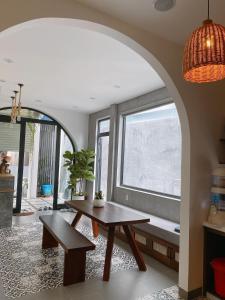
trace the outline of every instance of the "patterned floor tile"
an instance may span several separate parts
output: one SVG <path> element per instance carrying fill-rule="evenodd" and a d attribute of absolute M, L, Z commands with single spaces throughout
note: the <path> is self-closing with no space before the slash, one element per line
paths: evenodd
<path fill-rule="evenodd" d="M 64 251 L 61 247 L 44 250 L 41 249 L 43 228 L 41 222 L 33 222 L 35 223 L 21 226 L 14 226 L 11 228 L 0 229 L 0 276 L 3 284 L 5 296 L 12 298 L 17 298 L 24 295 L 35 294 L 45 289 L 51 289 L 62 285 L 63 273 Z M 101 279 L 103 271 L 106 243 L 105 237 L 101 235 L 96 239 L 93 238 L 92 233 L 89 227 L 80 224 L 77 229 L 96 245 L 96 250 L 87 252 L 86 273 L 86 279 L 97 278 Z M 117 272 L 121 270 L 127 270 L 137 268 L 135 260 L 132 255 L 115 245 L 113 249 L 112 272 Z"/>

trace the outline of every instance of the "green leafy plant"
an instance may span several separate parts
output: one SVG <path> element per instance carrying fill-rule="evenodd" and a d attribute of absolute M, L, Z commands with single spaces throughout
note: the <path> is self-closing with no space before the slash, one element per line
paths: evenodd
<path fill-rule="evenodd" d="M 65 165 L 70 173 L 70 179 L 68 182 L 68 188 L 72 190 L 75 195 L 83 196 L 85 194 L 84 191 L 84 187 L 85 181 L 92 181 L 96 178 L 95 177 L 93 173 L 94 169 L 95 154 L 92 149 L 83 149 L 79 151 L 74 152 L 66 151 L 63 156 L 65 158 L 65 162 L 64 167 Z"/>
<path fill-rule="evenodd" d="M 102 191 L 99 191 L 95 193 L 95 199 L 98 200 L 103 200 L 104 199 L 104 195 Z"/>
<path fill-rule="evenodd" d="M 31 153 L 33 152 L 34 142 L 35 134 L 38 128 L 38 125 L 34 123 L 29 123 L 29 122 L 27 123 L 28 127 L 28 131 L 29 129 L 28 133 L 30 136 L 31 147 L 30 151 Z"/>

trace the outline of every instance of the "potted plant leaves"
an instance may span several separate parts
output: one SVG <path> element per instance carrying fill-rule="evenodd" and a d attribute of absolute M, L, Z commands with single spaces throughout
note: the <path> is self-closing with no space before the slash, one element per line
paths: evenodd
<path fill-rule="evenodd" d="M 82 149 L 82 150 L 74 152 L 66 151 L 64 155 L 62 156 L 66 159 L 64 166 L 66 166 L 68 170 L 70 173 L 70 178 L 68 182 L 68 188 L 72 190 L 72 200 L 84 200 L 86 195 L 85 188 L 85 182 L 88 181 L 92 181 L 96 178 L 95 177 L 93 173 L 94 169 L 94 165 L 95 155 L 94 151 L 90 149 Z"/>
<path fill-rule="evenodd" d="M 99 191 L 95 193 L 95 199 L 93 201 L 93 206 L 96 207 L 104 207 L 105 203 L 104 195 L 103 195 L 102 191 Z"/>

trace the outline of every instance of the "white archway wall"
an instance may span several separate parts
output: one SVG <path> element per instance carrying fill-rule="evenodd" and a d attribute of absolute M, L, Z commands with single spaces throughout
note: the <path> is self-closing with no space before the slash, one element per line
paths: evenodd
<path fill-rule="evenodd" d="M 42 111 L 55 118 L 60 125 L 67 130 L 73 140 L 74 144 L 76 145 L 78 149 L 85 148 L 87 147 L 88 141 L 88 114 L 86 114 L 74 111 L 64 110 L 55 109 L 49 108 L 40 108 L 41 110 Z"/>
<path fill-rule="evenodd" d="M 161 39 L 146 32 L 139 30 L 110 17 L 78 4 L 71 0 L 62 1 L 58 0 L 47 0 L 41 4 L 34 0 L 21 0 L 19 4 L 11 0 L 3 3 L 0 15 L 0 30 L 3 30 L 13 25 L 33 19 L 45 17 L 56 17 L 80 19 L 86 20 L 101 24 L 109 27 L 108 29 L 102 27 L 101 30 L 108 31 L 107 33 L 123 42 L 145 57 L 157 71 L 165 82 L 171 95 L 175 100 L 182 124 L 183 144 L 183 167 L 182 172 L 183 178 L 182 193 L 181 216 L 181 250 L 179 284 L 184 290 L 189 291 L 199 288 L 202 284 L 202 223 L 206 218 L 209 200 L 210 180 L 211 170 L 217 162 L 217 150 L 218 140 L 223 129 L 224 124 L 224 82 L 219 83 L 208 86 L 201 86 L 189 85 L 183 81 L 181 72 L 182 48 L 176 45 Z M 190 137 L 187 117 L 188 116 L 190 128 Z M 128 40 L 120 32 L 132 39 Z M 145 48 L 139 47 L 134 41 Z M 117 30 L 112 32 L 109 28 Z M 156 59 L 150 54 L 154 55 Z"/>

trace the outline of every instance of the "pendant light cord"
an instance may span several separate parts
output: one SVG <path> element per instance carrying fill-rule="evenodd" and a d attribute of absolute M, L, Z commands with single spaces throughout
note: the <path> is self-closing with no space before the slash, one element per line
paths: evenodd
<path fill-rule="evenodd" d="M 210 18 L 210 2 L 209 1 L 211 0 L 208 0 L 208 21 Z"/>

